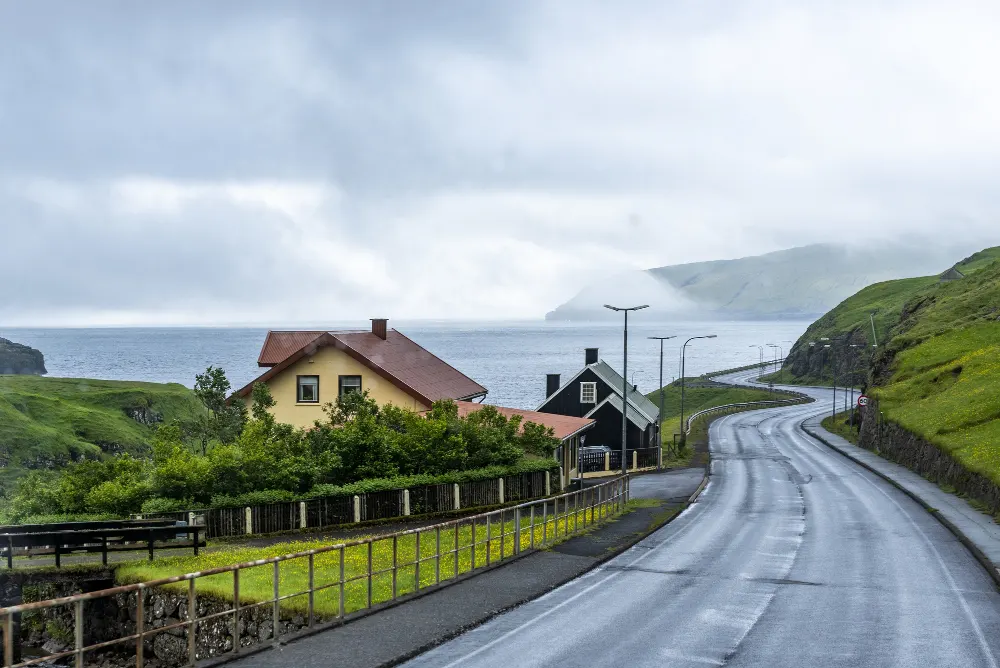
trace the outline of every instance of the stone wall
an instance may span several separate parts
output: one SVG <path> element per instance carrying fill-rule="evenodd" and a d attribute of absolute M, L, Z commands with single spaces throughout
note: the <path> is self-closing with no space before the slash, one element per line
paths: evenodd
<path fill-rule="evenodd" d="M 51 654 L 72 648 L 75 625 L 73 605 L 22 614 L 19 626 L 20 645 L 25 655 Z M 84 643 L 88 645 L 120 638 L 136 633 L 137 591 L 85 602 L 84 614 Z M 26 602 L 62 597 L 95 590 L 95 585 L 101 583 L 101 589 L 114 586 L 109 572 L 83 579 L 77 575 L 60 574 L 60 580 L 44 579 L 31 575 L 11 575 L 0 579 L 0 592 L 7 595 L 6 605 L 16 604 L 18 596 Z M 196 600 L 198 618 L 226 611 L 230 613 L 196 624 L 196 656 L 200 660 L 232 652 L 233 643 L 231 603 L 200 596 Z M 145 665 L 151 668 L 169 668 L 187 665 L 189 628 L 179 627 L 146 636 L 144 644 Z M 144 627 L 148 632 L 186 621 L 188 617 L 188 602 L 186 594 L 161 589 L 143 591 Z M 245 648 L 267 642 L 272 638 L 272 606 L 265 605 L 240 610 L 238 634 L 240 647 Z M 135 667 L 135 641 L 85 657 L 85 665 L 102 668 Z M 281 612 L 279 632 L 283 637 L 302 630 L 308 625 L 304 614 Z"/>
<path fill-rule="evenodd" d="M 898 425 L 882 418 L 877 401 L 871 400 L 865 411 L 861 427 L 859 445 L 876 453 L 884 458 L 906 467 L 938 484 L 950 486 L 960 493 L 983 504 L 994 515 L 1000 513 L 1000 486 L 981 474 L 969 471 L 944 451 Z"/>

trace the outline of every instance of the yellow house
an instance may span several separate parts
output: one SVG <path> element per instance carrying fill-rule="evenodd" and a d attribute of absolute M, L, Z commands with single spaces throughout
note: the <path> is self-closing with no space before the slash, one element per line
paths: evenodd
<path fill-rule="evenodd" d="M 324 417 L 322 406 L 349 392 L 366 390 L 379 405 L 392 404 L 418 411 L 429 409 L 433 402 L 441 399 L 468 400 L 485 397 L 487 390 L 395 329 L 388 329 L 386 319 L 372 319 L 372 330 L 338 331 L 269 331 L 260 354 L 257 365 L 269 369 L 237 392 L 236 396 L 248 402 L 255 382 L 266 383 L 276 403 L 271 410 L 277 421 L 305 428 Z"/>

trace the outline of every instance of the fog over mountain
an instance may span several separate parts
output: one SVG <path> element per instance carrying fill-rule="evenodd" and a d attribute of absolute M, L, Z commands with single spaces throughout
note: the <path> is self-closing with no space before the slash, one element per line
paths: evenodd
<path fill-rule="evenodd" d="M 985 0 L 807 3 L 789 0 L 671 2 L 515 0 L 493 3 L 441 0 L 166 2 L 36 0 L 0 2 L 0 286 L 0 326 L 247 323 L 291 325 L 389 316 L 398 319 L 537 319 L 590 283 L 628 281 L 626 294 L 653 288 L 627 273 L 651 267 L 750 256 L 807 244 L 851 242 L 872 250 L 911 237 L 935 246 L 968 239 L 971 250 L 995 244 L 1000 218 L 1000 84 L 992 64 L 1000 61 L 1000 5 Z M 740 285 L 682 289 L 683 299 L 756 313 L 818 308 L 829 301 L 729 304 Z M 647 299 L 679 306 L 680 294 L 654 291 Z"/>
<path fill-rule="evenodd" d="M 570 300 L 547 314 L 548 320 L 592 320 L 613 317 L 602 305 L 609 302 L 619 305 L 649 304 L 651 308 L 644 317 L 671 317 L 757 319 L 816 318 L 867 285 L 890 279 L 936 274 L 945 271 L 960 258 L 976 249 L 961 245 L 935 244 L 908 245 L 879 243 L 869 247 L 831 244 L 813 245 L 737 259 L 664 266 L 614 275 L 585 287 Z"/>

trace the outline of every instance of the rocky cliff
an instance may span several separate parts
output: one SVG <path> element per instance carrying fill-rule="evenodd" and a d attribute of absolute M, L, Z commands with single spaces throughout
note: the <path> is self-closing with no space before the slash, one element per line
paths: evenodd
<path fill-rule="evenodd" d="M 4 338 L 0 338 L 0 374 L 31 375 L 41 375 L 47 373 L 44 363 L 44 357 L 41 352 L 28 346 L 16 343 Z"/>

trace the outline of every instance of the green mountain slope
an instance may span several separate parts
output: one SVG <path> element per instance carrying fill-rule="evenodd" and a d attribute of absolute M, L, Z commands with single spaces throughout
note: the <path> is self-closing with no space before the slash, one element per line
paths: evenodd
<path fill-rule="evenodd" d="M 871 393 L 879 399 L 879 407 L 886 417 L 945 451 L 967 469 L 983 475 L 1000 485 L 1000 262 L 994 261 L 966 279 L 941 285 L 912 304 L 885 349 L 876 356 L 872 375 L 874 386 Z"/>
<path fill-rule="evenodd" d="M 823 336 L 861 343 L 863 348 L 846 349 L 837 341 L 840 368 L 855 366 L 858 372 L 857 383 L 866 383 L 884 417 L 947 453 L 966 470 L 981 474 L 1000 486 L 1000 247 L 984 250 L 955 265 L 964 277 L 949 281 L 936 277 L 889 282 L 864 289 L 813 324 L 797 344 L 783 371 L 803 382 L 820 377 L 828 380 L 832 363 L 821 369 L 816 364 L 821 352 L 807 345 Z M 871 328 L 867 313 L 875 311 L 880 346 L 874 351 L 869 347 Z"/>
<path fill-rule="evenodd" d="M 95 458 L 111 453 L 147 451 L 155 424 L 160 421 L 192 419 L 202 408 L 192 391 L 179 384 L 167 384 L 7 375 L 0 377 L 0 468 L 52 468 L 80 458 Z"/>
<path fill-rule="evenodd" d="M 866 286 L 892 279 L 935 273 L 948 267 L 962 251 L 926 244 L 920 247 L 882 245 L 871 248 L 857 248 L 845 245 L 819 244 L 737 259 L 672 265 L 616 276 L 605 276 L 547 315 L 549 320 L 578 320 L 601 317 L 603 304 L 619 299 L 651 304 L 651 314 L 692 315 L 736 319 L 811 318 L 826 312 L 843 300 Z"/>
<path fill-rule="evenodd" d="M 988 286 L 993 262 L 1000 258 L 1000 246 L 981 251 L 954 266 L 966 276 L 957 280 L 942 280 L 948 274 L 887 281 L 867 287 L 842 302 L 811 325 L 790 350 L 781 373 L 766 377 L 781 382 L 828 383 L 834 379 L 834 372 L 839 383 L 864 384 L 868 376 L 868 365 L 875 344 L 901 346 L 909 345 L 908 339 L 938 333 L 947 327 L 959 326 L 976 318 L 980 291 L 984 280 Z"/>

